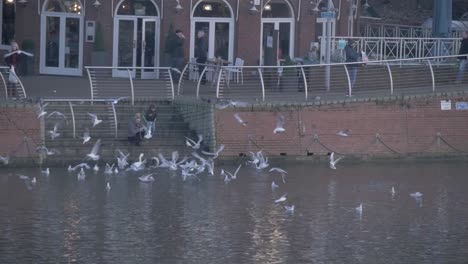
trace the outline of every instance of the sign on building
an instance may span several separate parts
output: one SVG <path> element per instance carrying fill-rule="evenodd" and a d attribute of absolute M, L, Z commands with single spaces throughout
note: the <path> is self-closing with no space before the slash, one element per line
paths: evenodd
<path fill-rule="evenodd" d="M 441 100 L 441 110 L 451 110 L 451 100 Z"/>
<path fill-rule="evenodd" d="M 468 102 L 456 102 L 456 110 L 468 110 Z"/>

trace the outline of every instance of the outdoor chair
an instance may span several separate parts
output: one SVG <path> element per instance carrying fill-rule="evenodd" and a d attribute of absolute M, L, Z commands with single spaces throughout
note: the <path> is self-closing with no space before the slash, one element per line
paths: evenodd
<path fill-rule="evenodd" d="M 228 82 L 231 78 L 231 74 L 233 74 L 235 78 L 237 83 L 239 83 L 240 80 L 243 85 L 244 78 L 243 73 L 244 60 L 240 58 L 236 58 L 235 62 L 234 67 L 230 67 L 226 68 L 226 70 L 228 73 Z"/>

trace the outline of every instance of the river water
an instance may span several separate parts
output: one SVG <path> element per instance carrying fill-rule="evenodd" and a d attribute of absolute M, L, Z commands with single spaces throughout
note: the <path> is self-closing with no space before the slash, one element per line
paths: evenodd
<path fill-rule="evenodd" d="M 468 163 L 459 161 L 431 163 L 427 162 L 340 163 L 337 170 L 332 170 L 325 164 L 290 163 L 274 164 L 288 171 L 285 185 L 278 173 L 269 173 L 245 166 L 240 171 L 236 180 L 226 184 L 220 176 L 207 176 L 197 180 L 182 182 L 179 173 L 161 169 L 156 170 L 155 183 L 142 183 L 138 179 L 143 173 L 121 173 L 110 177 L 88 170 L 86 180 L 78 181 L 75 173 L 69 174 L 65 168 L 51 168 L 51 176 L 42 176 L 39 169 L 0 169 L 0 263 L 323 263 L 468 263 Z M 38 178 L 36 185 L 29 186 L 17 174 Z M 273 202 L 286 192 L 287 200 L 281 204 Z M 295 205 L 295 212 L 287 212 L 284 205 Z M 271 184 L 273 180 L 281 187 L 272 192 Z M 228 171 L 234 171 L 237 166 L 221 166 Z M 416 192 L 424 194 L 420 199 L 409 195 Z M 106 191 L 106 181 L 111 183 L 111 191 Z M 362 215 L 356 208 L 362 203 Z M 218 175 L 221 167 L 215 168 Z M 391 195 L 392 186 L 396 193 Z"/>

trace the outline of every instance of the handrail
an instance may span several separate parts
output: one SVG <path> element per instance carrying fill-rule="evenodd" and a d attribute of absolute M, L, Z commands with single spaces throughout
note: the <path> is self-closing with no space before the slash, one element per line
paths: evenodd
<path fill-rule="evenodd" d="M 389 75 L 390 81 L 390 85 L 391 95 L 393 95 L 394 88 L 393 83 L 393 77 L 390 66 L 387 62 L 386 64 L 387 70 Z"/>
<path fill-rule="evenodd" d="M 435 78 L 433 68 L 431 63 L 428 59 L 427 62 L 429 66 L 431 72 L 432 86 L 432 91 L 435 92 Z"/>
<path fill-rule="evenodd" d="M 5 98 L 8 98 L 8 88 L 4 77 L 2 73 L 0 71 L 0 76 L 4 85 L 5 91 Z"/>
<path fill-rule="evenodd" d="M 131 95 L 131 104 L 134 105 L 134 88 L 132 75 L 130 71 L 131 70 L 127 68 L 127 70 L 129 78 L 130 83 Z"/>
<path fill-rule="evenodd" d="M 260 68 L 258 68 L 258 72 L 260 77 L 262 90 L 262 101 L 265 101 L 265 87 L 262 71 L 261 72 Z"/>
<path fill-rule="evenodd" d="M 73 106 L 71 101 L 68 102 L 70 108 L 70 112 L 72 117 L 72 122 L 73 134 L 73 138 L 76 138 L 76 127 L 75 118 Z"/>
<path fill-rule="evenodd" d="M 174 94 L 174 86 L 172 74 L 171 73 L 169 68 L 168 73 L 170 81 L 171 89 L 171 97 L 173 101 L 175 97 Z M 177 83 L 180 83 L 180 79 L 179 77 L 179 82 Z"/>
<path fill-rule="evenodd" d="M 114 117 L 115 133 L 115 137 L 117 140 L 118 136 L 118 120 L 116 111 L 115 106 L 115 105 L 113 102 L 111 105 Z"/>
<path fill-rule="evenodd" d="M 92 80 L 91 75 L 89 69 L 89 67 L 85 67 L 87 72 L 88 77 L 90 85 L 90 90 L 91 88 L 90 94 L 91 102 L 93 101 L 94 97 L 94 89 Z"/>

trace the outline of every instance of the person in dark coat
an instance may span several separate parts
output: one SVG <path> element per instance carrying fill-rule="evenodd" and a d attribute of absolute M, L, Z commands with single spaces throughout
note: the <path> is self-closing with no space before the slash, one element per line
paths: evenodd
<path fill-rule="evenodd" d="M 182 31 L 178 29 L 178 30 L 175 31 L 175 37 L 173 38 L 171 52 L 171 67 L 175 69 L 178 71 L 172 70 L 173 75 L 173 82 L 178 82 L 180 77 L 180 73 L 183 69 L 184 55 L 184 47 L 185 37 Z"/>
<path fill-rule="evenodd" d="M 142 122 L 141 114 L 136 112 L 135 117 L 129 120 L 128 129 L 128 141 L 131 143 L 137 145 L 135 146 L 140 146 L 140 143 L 143 139 L 145 134 L 145 130 L 144 126 Z"/>
<path fill-rule="evenodd" d="M 206 37 L 206 33 L 202 30 L 201 30 L 197 32 L 197 38 L 195 48 L 195 55 L 198 64 L 205 64 L 207 60 L 208 50 L 208 46 Z M 206 82 L 206 74 L 202 75 L 203 70 L 205 69 L 205 65 L 198 65 L 198 69 L 199 75 L 202 79 L 200 84 L 205 84 Z"/>
<path fill-rule="evenodd" d="M 148 124 L 147 126 L 149 130 L 151 127 L 152 134 L 154 134 L 155 130 L 155 122 L 157 118 L 157 113 L 156 104 L 152 103 L 146 111 L 145 114 L 145 119 Z"/>
<path fill-rule="evenodd" d="M 361 53 L 357 51 L 356 50 L 353 46 L 354 45 L 354 41 L 350 39 L 347 43 L 344 50 L 345 50 L 346 62 L 349 63 L 355 63 L 359 61 L 361 56 Z M 351 89 L 355 88 L 354 87 L 357 75 L 357 70 L 358 64 L 348 64 L 346 66 L 349 72 L 350 76 L 351 85 Z"/>
<path fill-rule="evenodd" d="M 461 42 L 460 50 L 459 51 L 459 55 L 464 55 L 457 58 L 460 60 L 459 72 L 458 72 L 456 81 L 457 83 L 461 83 L 464 77 L 464 73 L 466 69 L 466 66 L 468 57 L 468 32 L 463 32 L 463 38 Z"/>

